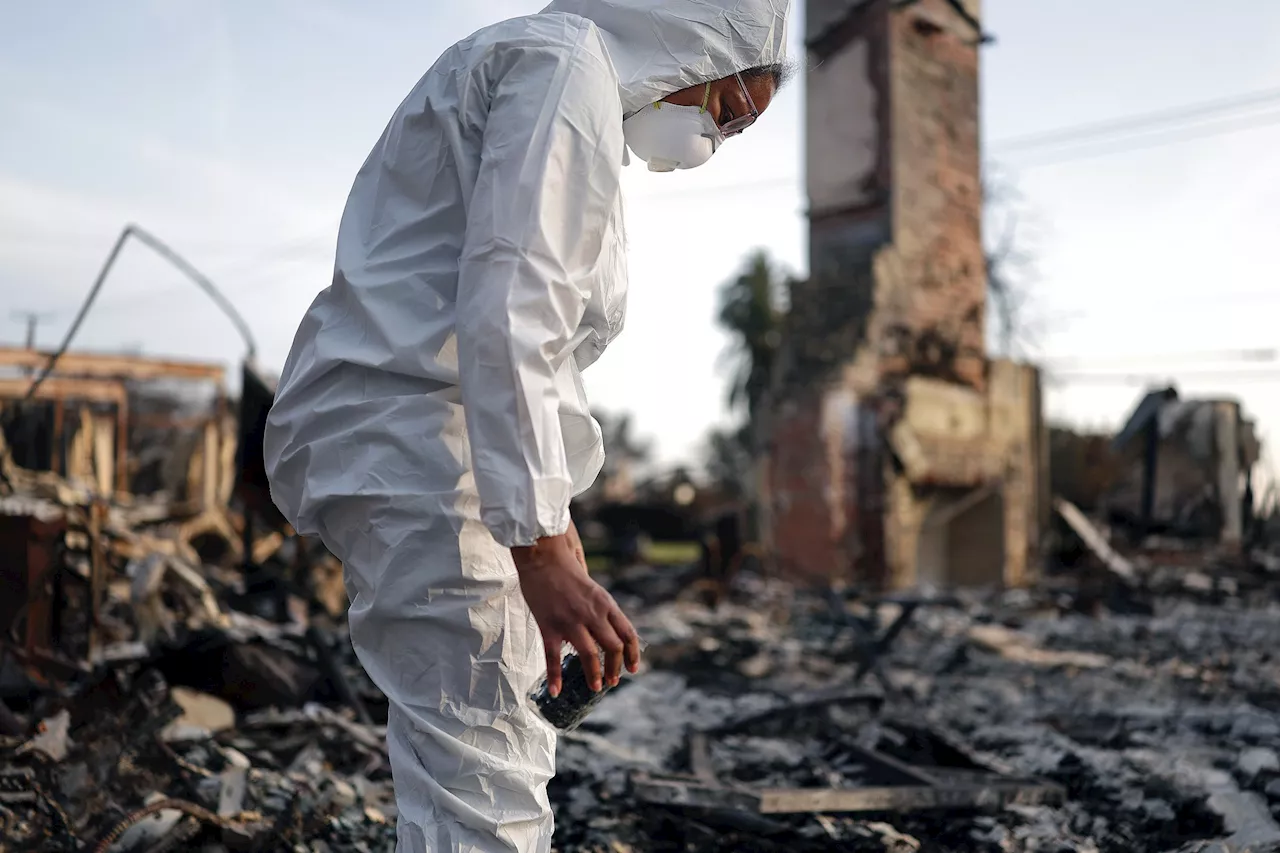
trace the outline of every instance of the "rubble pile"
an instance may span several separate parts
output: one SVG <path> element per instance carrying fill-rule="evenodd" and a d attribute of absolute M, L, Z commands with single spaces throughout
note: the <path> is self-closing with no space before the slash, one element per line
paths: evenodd
<path fill-rule="evenodd" d="M 257 538 L 250 547 L 258 576 L 247 576 L 240 568 L 245 563 L 244 518 L 226 508 L 190 510 L 170 502 L 163 494 L 145 499 L 125 495 L 108 498 L 50 472 L 31 472 L 14 465 L 0 436 L 0 547 L 7 551 L 0 571 L 13 595 L 0 610 L 0 622 L 8 629 L 15 653 L 27 664 L 43 666 L 63 677 L 86 672 L 95 666 L 147 659 L 159 649 L 185 646 L 195 631 L 277 634 L 278 628 L 266 619 L 292 607 L 286 618 L 305 623 L 309 611 L 339 616 L 346 604 L 334 594 L 341 591 L 341 568 L 335 559 L 275 530 Z"/>
<path fill-rule="evenodd" d="M 86 486 L 54 474 L 18 468 L 0 440 L 0 571 L 7 585 L 0 609 L 0 851 L 184 850 L 209 840 L 232 850 L 324 849 L 385 850 L 395 842 L 384 730 L 372 724 L 383 700 L 360 673 L 333 611 L 341 570 L 333 558 L 275 530 L 242 543 L 245 519 L 226 507 L 192 509 L 161 495 L 102 497 Z M 254 550 L 252 570 L 242 565 L 247 548 Z"/>
<path fill-rule="evenodd" d="M 247 714 L 234 727 L 231 709 L 208 695 L 181 693 L 191 707 L 184 711 L 158 674 L 150 670 L 131 677 L 117 671 L 80 693 L 72 703 L 44 722 L 35 738 L 0 740 L 0 847 L 16 851 L 184 850 L 199 840 L 220 840 L 223 849 L 250 850 L 330 849 L 383 850 L 394 844 L 394 821 L 385 813 L 390 791 L 381 730 L 360 725 L 325 707 L 310 705 L 294 711 Z"/>
<path fill-rule="evenodd" d="M 1084 615 L 1061 596 L 1012 593 L 986 601 L 885 602 L 874 608 L 754 580 L 717 612 L 689 600 L 637 609 L 654 671 L 617 690 L 561 748 L 557 792 L 562 850 L 704 850 L 1163 851 L 1280 849 L 1280 698 L 1278 583 L 1272 583 L 1271 603 L 1247 608 L 1241 597 L 1205 604 L 1194 594 L 1152 597 L 1149 615 Z M 797 808 L 794 814 L 765 814 L 761 806 L 819 787 L 849 791 L 894 783 L 868 778 L 868 751 L 902 769 L 931 775 L 958 809 L 936 809 L 917 791 L 877 813 L 850 796 L 826 800 L 847 811 Z M 645 780 L 670 772 L 713 782 L 715 797 L 686 797 L 679 808 Z M 877 666 L 865 666 L 876 629 L 854 629 L 860 618 L 889 625 L 908 607 L 915 614 Z M 971 808 L 973 786 L 1011 792 L 1003 809 Z M 855 689 L 860 669 L 876 677 L 875 689 Z M 773 792 L 764 798 L 740 796 L 743 790 Z"/>
<path fill-rule="evenodd" d="M 556 848 L 564 853 L 823 851 L 1014 853 L 1021 851 L 1280 851 L 1280 566 L 1272 554 L 1196 556 L 1170 547 L 1120 555 L 1034 590 L 990 595 L 861 597 L 742 574 L 726 596 L 702 597 L 693 572 L 635 567 L 605 579 L 648 643 L 643 671 L 608 694 L 579 728 L 562 735 L 551 795 L 557 814 Z M 0 604 L 6 623 L 0 679 L 0 851 L 387 851 L 394 848 L 395 809 L 385 751 L 385 702 L 355 662 L 341 619 L 340 568 L 293 537 L 267 532 L 241 545 L 244 520 L 228 509 L 191 515 L 161 501 L 104 500 L 52 474 L 25 471 L 7 462 L 0 470 L 0 568 L 18 592 Z M 245 548 L 254 551 L 253 570 L 242 568 Z"/>

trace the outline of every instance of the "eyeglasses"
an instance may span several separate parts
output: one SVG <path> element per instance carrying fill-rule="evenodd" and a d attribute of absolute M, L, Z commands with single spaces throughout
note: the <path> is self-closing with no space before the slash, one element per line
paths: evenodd
<path fill-rule="evenodd" d="M 728 137 L 738 135 L 754 123 L 760 115 L 740 74 L 735 72 L 735 77 L 740 87 L 748 106 L 748 113 L 731 119 L 719 127 L 723 136 Z"/>

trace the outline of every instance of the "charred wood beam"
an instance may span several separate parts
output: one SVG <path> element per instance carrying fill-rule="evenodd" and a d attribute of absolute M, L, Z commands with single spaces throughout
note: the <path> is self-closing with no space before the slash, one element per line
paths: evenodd
<path fill-rule="evenodd" d="M 875 670 L 887 688 L 892 686 L 880 668 L 880 660 L 889 650 L 897 638 L 911 621 L 920 605 L 920 602 L 908 602 L 903 604 L 899 615 L 882 634 L 863 649 L 863 656 L 853 677 L 854 684 L 861 681 L 870 671 Z"/>
<path fill-rule="evenodd" d="M 45 400 L 64 400 L 71 399 L 112 404 L 121 407 L 127 406 L 127 394 L 123 381 L 113 378 L 69 378 L 59 377 L 46 380 L 36 391 L 33 398 Z M 29 381 L 23 378 L 0 378 L 0 398 L 20 399 L 26 392 Z"/>
<path fill-rule="evenodd" d="M 201 380 L 222 383 L 225 379 L 225 368 L 217 364 L 189 361 L 165 360 L 134 356 L 67 352 L 58 359 L 56 373 L 62 376 L 92 379 L 107 379 L 141 381 L 172 379 L 197 381 Z M 0 366 L 36 369 L 44 366 L 52 354 L 46 351 L 0 346 Z M 23 381 L 24 390 L 31 382 Z"/>
<path fill-rule="evenodd" d="M 632 793 L 643 802 L 658 805 L 748 812 L 761 815 L 811 813 L 896 813 L 948 809 L 991 809 L 1017 805 L 1053 805 L 1063 802 L 1066 793 L 1058 785 L 1032 780 L 1004 780 L 999 778 L 934 784 L 869 786 L 850 789 L 804 788 L 753 789 L 634 774 L 632 778 Z"/>
<path fill-rule="evenodd" d="M 1067 524 L 1108 569 L 1128 585 L 1135 586 L 1138 582 L 1136 570 L 1131 562 L 1113 549 L 1102 534 L 1077 507 L 1064 499 L 1056 498 L 1054 502 L 1054 508 Z"/>

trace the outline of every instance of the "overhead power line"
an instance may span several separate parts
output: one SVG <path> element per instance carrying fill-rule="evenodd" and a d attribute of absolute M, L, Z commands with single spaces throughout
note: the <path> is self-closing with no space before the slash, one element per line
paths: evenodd
<path fill-rule="evenodd" d="M 1233 122 L 1225 121 L 1209 125 L 1194 125 L 1181 128 L 1173 127 L 1166 130 L 1153 131 L 1149 136 L 1121 137 L 1113 144 L 1100 143 L 1103 147 L 1093 147 L 1086 142 L 1056 153 L 1052 153 L 1018 162 L 1018 167 L 1023 170 L 1130 152 L 1230 134 L 1280 124 L 1280 109 L 1273 112 L 1241 117 Z"/>
<path fill-rule="evenodd" d="M 1280 383 L 1280 370 L 1191 370 L 1166 372 L 1118 373 L 1074 371 L 1055 371 L 1051 369 L 1047 372 L 1048 381 L 1072 384 L 1142 386 L 1166 383 L 1185 383 L 1208 382 L 1220 384 L 1249 383 Z"/>
<path fill-rule="evenodd" d="M 1215 117 L 1253 107 L 1280 106 L 1280 89 L 1270 89 L 1257 92 L 1207 101 L 1115 119 L 1086 123 L 1064 128 L 1015 137 L 996 142 L 993 147 L 1008 151 L 1030 150 L 1086 141 L 1095 141 L 1102 137 L 1123 133 L 1139 132 L 1162 126 L 1184 122 L 1189 119 Z"/>
<path fill-rule="evenodd" d="M 1130 299 L 1110 299 L 1107 306 L 1083 307 L 1065 306 L 1053 312 L 1055 321 L 1073 321 L 1103 316 L 1112 316 L 1116 310 L 1140 310 L 1147 316 L 1165 317 L 1191 311 L 1200 316 L 1224 307 L 1235 307 L 1245 304 L 1268 304 L 1280 301 L 1280 287 L 1265 291 L 1235 291 L 1190 295 L 1180 295 L 1173 299 L 1152 304 L 1149 294 L 1139 294 Z"/>
<path fill-rule="evenodd" d="M 1080 368 L 1099 369 L 1127 364 L 1157 362 L 1165 363 L 1190 361 L 1199 363 L 1214 362 L 1274 363 L 1280 360 L 1280 352 L 1273 348 L 1256 348 L 1195 351 L 1142 355 L 1133 354 L 1084 358 L 1047 356 L 1039 360 L 1051 369 Z"/>
<path fill-rule="evenodd" d="M 1019 168 L 1027 169 L 1099 157 L 1244 131 L 1280 123 L 1280 109 L 1262 113 L 1241 114 L 1259 108 L 1280 107 L 1280 89 L 1269 89 L 1120 118 L 1086 123 L 994 142 L 991 148 L 1015 154 L 1046 150 L 1046 155 L 1024 162 L 1019 158 Z M 237 278 L 241 275 L 259 275 L 331 250 L 331 231 L 327 230 L 270 248 L 261 254 L 237 261 L 219 271 L 221 278 Z M 693 197 L 749 191 L 756 192 L 766 188 L 799 187 L 803 176 L 793 175 L 651 193 L 634 194 L 629 198 L 653 202 L 687 200 Z M 1223 119 L 1213 124 L 1186 124 L 1195 119 Z M 139 297 L 149 299 L 153 293 L 144 291 Z M 1103 144 L 1103 148 L 1091 148 L 1092 144 Z"/>
<path fill-rule="evenodd" d="M 1085 123 L 992 142 L 991 149 L 1017 155 L 1044 151 L 1045 155 L 1025 160 L 1018 156 L 1018 167 L 1024 170 L 1229 134 L 1280 124 L 1280 88 L 1236 96 L 1117 119 Z M 631 198 L 656 201 L 675 201 L 699 195 L 759 190 L 768 187 L 796 186 L 804 179 L 800 174 L 730 184 L 635 195 Z M 1216 123 L 1198 124 L 1191 120 L 1220 118 Z M 1262 107 L 1277 107 L 1269 112 L 1247 112 Z M 1091 143 L 1105 147 L 1090 148 Z"/>

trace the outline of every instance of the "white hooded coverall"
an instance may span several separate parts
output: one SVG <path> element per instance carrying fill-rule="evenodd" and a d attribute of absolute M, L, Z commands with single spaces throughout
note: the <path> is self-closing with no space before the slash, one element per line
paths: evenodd
<path fill-rule="evenodd" d="M 627 283 L 619 179 L 625 156 L 623 117 L 678 90 L 783 58 L 788 0 L 556 0 L 541 13 L 487 27 L 447 50 L 402 102 L 356 177 L 340 225 L 332 284 L 315 298 L 297 331 L 266 427 L 266 460 L 274 500 L 299 533 L 318 536 L 345 565 L 351 638 L 362 665 L 389 700 L 388 746 L 398 804 L 398 853 L 548 853 L 553 827 L 545 786 L 554 772 L 555 733 L 525 701 L 546 670 L 539 630 L 522 596 L 509 548 L 568 530 L 570 498 L 592 484 L 603 462 L 600 429 L 589 413 L 580 375 L 623 329 Z"/>

